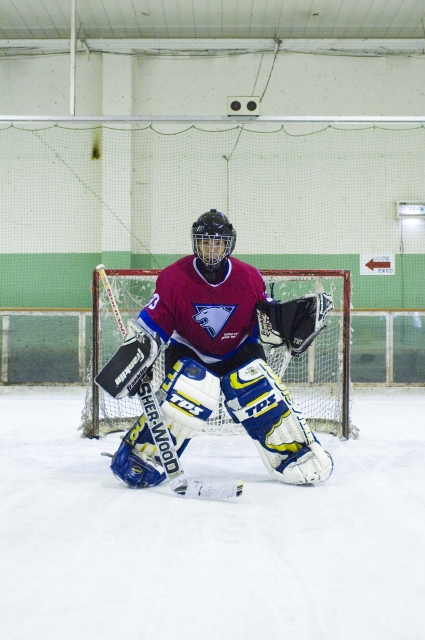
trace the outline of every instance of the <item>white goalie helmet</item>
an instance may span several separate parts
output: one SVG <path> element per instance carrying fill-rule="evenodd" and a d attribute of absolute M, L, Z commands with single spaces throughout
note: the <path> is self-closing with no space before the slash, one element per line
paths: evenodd
<path fill-rule="evenodd" d="M 219 268 L 220 264 L 231 254 L 235 246 L 236 240 L 236 231 L 225 215 L 215 209 L 211 210 L 203 214 L 193 223 L 191 232 L 193 248 L 194 252 L 201 261 L 208 269 L 213 270 Z"/>

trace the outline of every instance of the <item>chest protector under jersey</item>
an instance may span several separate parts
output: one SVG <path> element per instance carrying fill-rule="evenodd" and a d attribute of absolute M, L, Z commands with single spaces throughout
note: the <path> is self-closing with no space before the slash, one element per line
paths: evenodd
<path fill-rule="evenodd" d="M 247 340 L 256 340 L 258 335 L 255 308 L 255 304 L 259 301 L 268 299 L 264 282 L 259 272 L 253 267 L 234 258 L 229 259 L 224 280 L 216 285 L 209 284 L 197 269 L 195 256 L 187 256 L 163 270 L 157 280 L 156 289 L 149 303 L 140 313 L 141 320 L 150 328 L 158 332 L 165 343 L 170 339 L 174 342 L 188 345 L 204 355 L 219 359 L 232 355 L 241 343 Z"/>

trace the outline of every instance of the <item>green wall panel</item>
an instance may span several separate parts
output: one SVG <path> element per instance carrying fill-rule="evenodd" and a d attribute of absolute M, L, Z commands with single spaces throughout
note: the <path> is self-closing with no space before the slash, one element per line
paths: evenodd
<path fill-rule="evenodd" d="M 49 382 L 68 383 L 78 381 L 78 317 L 61 315 L 55 316 L 37 316 L 31 315 L 23 316 L 19 315 L 10 317 L 10 353 L 8 379 L 8 383 L 30 383 Z"/>
<path fill-rule="evenodd" d="M 261 269 L 342 269 L 351 271 L 352 287 L 352 302 L 354 308 L 386 309 L 391 308 L 406 308 L 425 309 L 425 284 L 424 280 L 425 268 L 425 254 L 396 255 L 396 272 L 394 276 L 386 276 L 360 275 L 360 262 L 358 254 L 326 255 L 287 254 L 280 256 L 273 255 L 265 256 L 241 256 L 241 258 Z"/>
<path fill-rule="evenodd" d="M 385 316 L 353 316 L 352 321 L 351 372 L 351 381 L 361 383 L 385 383 L 386 379 L 386 321 Z"/>
<path fill-rule="evenodd" d="M 425 380 L 425 316 L 414 315 L 412 316 L 395 316 L 393 323 L 394 357 L 394 382 L 399 383 L 423 383 Z"/>
<path fill-rule="evenodd" d="M 0 295 L 0 308 L 86 308 L 91 306 L 90 279 L 92 270 L 101 260 L 101 254 L 4 254 L 0 255 L 1 284 Z"/>
<path fill-rule="evenodd" d="M 0 286 L 0 308 L 91 308 L 90 284 L 92 271 L 101 262 L 108 268 L 163 268 L 182 256 L 167 254 L 137 255 L 126 252 L 106 252 L 102 253 L 60 254 L 0 254 L 1 281 Z M 351 271 L 353 290 L 353 307 L 376 309 L 425 309 L 425 254 L 396 255 L 396 274 L 392 276 L 361 276 L 358 254 L 331 255 L 277 254 L 247 255 L 235 255 L 260 269 L 345 269 Z"/>

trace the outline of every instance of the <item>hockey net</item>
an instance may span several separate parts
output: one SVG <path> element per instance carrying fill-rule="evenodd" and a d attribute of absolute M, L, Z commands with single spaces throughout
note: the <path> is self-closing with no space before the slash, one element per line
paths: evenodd
<path fill-rule="evenodd" d="M 284 301 L 313 291 L 331 293 L 334 301 L 334 309 L 326 318 L 326 327 L 306 352 L 300 357 L 291 359 L 288 366 L 283 348 L 266 349 L 268 363 L 287 385 L 294 400 L 302 410 L 310 426 L 314 431 L 334 434 L 342 438 L 356 437 L 356 429 L 350 423 L 350 273 L 346 271 L 270 271 L 261 271 L 270 295 L 277 301 Z M 93 275 L 93 341 L 91 361 L 87 375 L 87 389 L 81 428 L 85 437 L 100 437 L 112 432 L 129 430 L 141 413 L 139 399 L 127 397 L 117 401 L 106 394 L 93 383 L 94 378 L 122 343 L 122 337 L 109 301 L 103 287 L 99 285 L 99 275 L 96 270 Z M 140 311 L 148 302 L 154 290 L 159 270 L 106 270 L 113 291 L 124 322 L 137 317 Z M 244 433 L 243 428 L 232 421 L 226 411 L 221 396 L 218 408 L 205 425 L 205 431 L 215 435 Z M 153 389 L 157 390 L 164 380 L 164 363 L 162 354 L 154 364 Z"/>

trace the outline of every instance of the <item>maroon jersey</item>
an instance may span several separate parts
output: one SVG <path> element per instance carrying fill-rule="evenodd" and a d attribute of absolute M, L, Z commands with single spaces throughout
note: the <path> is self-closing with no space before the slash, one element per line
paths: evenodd
<path fill-rule="evenodd" d="M 140 313 L 139 320 L 146 328 L 157 332 L 166 343 L 168 340 L 189 346 L 206 362 L 215 362 L 233 355 L 239 346 L 247 341 L 257 341 L 258 334 L 255 304 L 259 301 L 268 300 L 263 279 L 257 269 L 235 258 L 228 259 L 226 275 L 223 281 L 216 285 L 208 283 L 197 268 L 195 256 L 187 256 L 164 269 L 158 277 L 155 291 L 149 303 Z"/>

